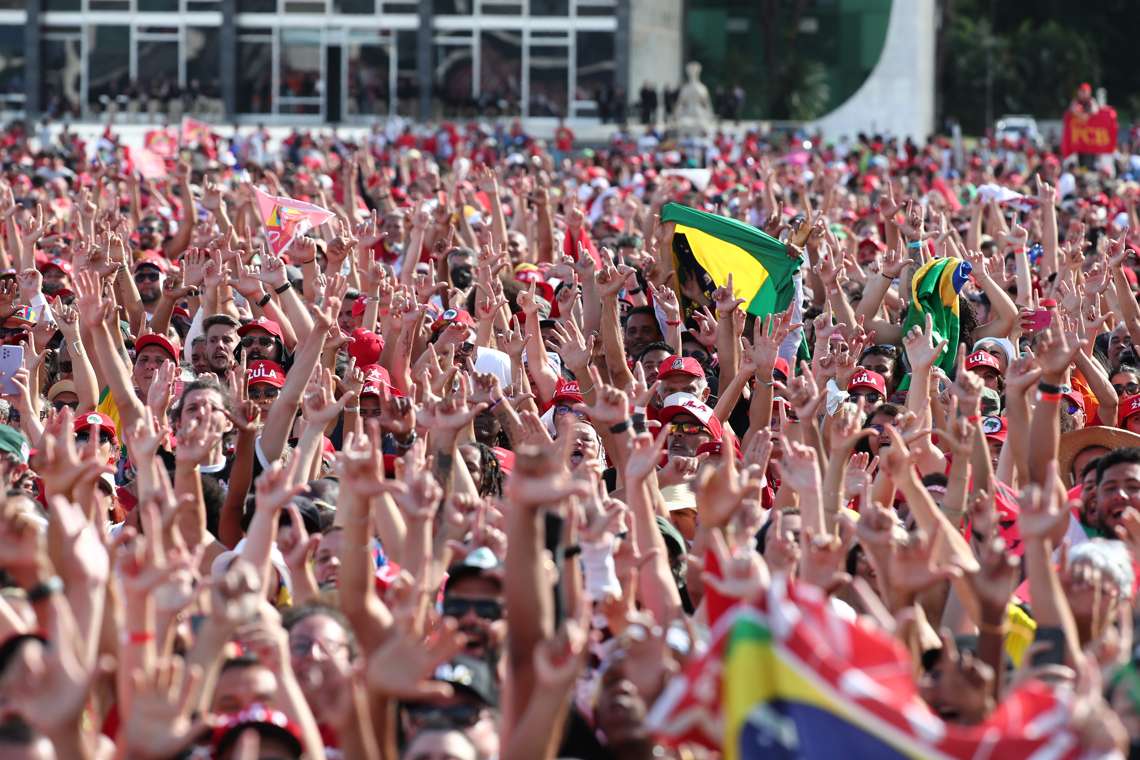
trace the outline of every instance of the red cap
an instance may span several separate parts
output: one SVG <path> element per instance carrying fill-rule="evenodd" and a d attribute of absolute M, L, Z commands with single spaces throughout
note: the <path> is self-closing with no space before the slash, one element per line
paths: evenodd
<path fill-rule="evenodd" d="M 475 322 L 470 313 L 465 310 L 448 309 L 439 316 L 432 325 L 433 332 L 441 330 L 453 323 L 465 325 L 470 328 L 475 328 Z"/>
<path fill-rule="evenodd" d="M 233 746 L 244 731 L 251 728 L 260 733 L 266 733 L 278 737 L 291 746 L 292 750 L 299 753 L 303 750 L 300 728 L 281 711 L 271 709 L 261 704 L 253 704 L 241 712 L 222 715 L 211 733 L 211 744 L 218 753 Z"/>
<path fill-rule="evenodd" d="M 986 438 L 998 441 L 1004 443 L 1006 439 L 1008 431 L 1007 421 L 1005 417 L 992 416 L 982 417 L 981 425 Z"/>
<path fill-rule="evenodd" d="M 64 259 L 55 256 L 54 258 L 46 259 L 38 263 L 38 267 L 41 272 L 49 268 L 54 268 L 58 269 L 67 275 L 71 274 L 73 270 L 72 263 Z"/>
<path fill-rule="evenodd" d="M 492 451 L 498 461 L 500 469 L 509 474 L 512 472 L 515 464 L 515 453 L 511 450 L 498 447 L 492 447 Z"/>
<path fill-rule="evenodd" d="M 396 395 L 400 395 L 398 391 L 391 387 L 390 376 L 386 368 L 377 364 L 373 364 L 360 368 L 365 376 L 365 383 L 360 393 L 361 396 L 367 395 L 382 396 L 382 392 L 383 388 L 387 387 L 390 394 Z"/>
<path fill-rule="evenodd" d="M 690 414 L 703 424 L 715 441 L 723 439 L 723 426 L 713 412 L 714 410 L 695 396 L 687 393 L 674 393 L 665 398 L 663 407 L 657 417 L 662 424 L 667 424 L 677 415 L 683 413 Z"/>
<path fill-rule="evenodd" d="M 135 349 L 136 357 L 144 349 L 149 346 L 156 346 L 168 353 L 173 361 L 178 362 L 178 351 L 172 341 L 162 335 L 151 333 L 140 336 L 135 342 Z"/>
<path fill-rule="evenodd" d="M 76 433 L 87 430 L 92 427 L 96 427 L 107 431 L 117 443 L 117 433 L 115 425 L 111 418 L 104 414 L 96 412 L 90 412 L 76 416 L 72 430 Z"/>
<path fill-rule="evenodd" d="M 881 396 L 886 397 L 886 385 L 884 377 L 880 373 L 865 369 L 859 369 L 852 377 L 846 390 L 850 391 L 856 388 L 868 388 L 877 391 Z"/>
<path fill-rule="evenodd" d="M 670 356 L 665 359 L 658 367 L 658 379 L 664 379 L 667 377 L 679 374 L 683 374 L 702 379 L 706 378 L 703 366 L 694 358 L 690 357 Z"/>
<path fill-rule="evenodd" d="M 1091 93 L 1092 89 L 1090 83 L 1084 82 L 1079 85 L 1078 90 L 1082 92 Z"/>
<path fill-rule="evenodd" d="M 365 297 L 361 296 L 353 300 L 353 304 L 351 313 L 353 317 L 359 317 L 364 314 L 367 304 Z"/>
<path fill-rule="evenodd" d="M 865 246 L 869 246 L 873 248 L 877 251 L 882 252 L 886 250 L 886 244 L 874 237 L 864 237 L 859 242 L 857 247 L 862 248 Z"/>
<path fill-rule="evenodd" d="M 1082 412 L 1086 409 L 1084 396 L 1079 392 L 1072 388 L 1067 389 L 1069 390 L 1064 391 L 1062 395 L 1065 399 L 1070 401 L 1079 407 Z"/>
<path fill-rule="evenodd" d="M 580 389 L 580 385 L 578 381 L 566 381 L 560 380 L 553 397 L 552 404 L 565 403 L 569 404 L 584 403 L 584 397 Z"/>
<path fill-rule="evenodd" d="M 998 359 L 988 352 L 981 350 L 977 350 L 965 358 L 965 369 L 969 370 L 973 370 L 979 367 L 988 367 L 1000 373 L 1001 367 Z"/>
<path fill-rule="evenodd" d="M 362 328 L 357 328 L 352 332 L 348 348 L 348 355 L 356 360 L 356 366 L 360 367 L 377 364 L 386 343 L 379 334 Z"/>
<path fill-rule="evenodd" d="M 1140 394 L 1134 394 L 1123 398 L 1120 402 L 1118 416 L 1118 424 L 1122 429 L 1126 420 L 1130 417 L 1140 412 Z"/>
<path fill-rule="evenodd" d="M 239 337 L 243 337 L 253 330 L 258 329 L 264 330 L 273 336 L 283 340 L 282 332 L 280 326 L 276 321 L 269 319 L 264 316 L 257 317 L 257 319 L 242 325 L 238 328 L 237 333 Z"/>
<path fill-rule="evenodd" d="M 133 270 L 136 271 L 143 266 L 152 266 L 156 268 L 161 272 L 166 273 L 170 267 L 170 262 L 165 258 L 160 255 L 153 253 L 146 253 L 135 259 Z"/>
<path fill-rule="evenodd" d="M 788 361 L 783 357 L 777 357 L 773 369 L 773 373 L 778 372 L 782 373 L 785 379 L 790 378 L 790 367 Z"/>
<path fill-rule="evenodd" d="M 282 366 L 275 362 L 267 360 L 255 360 L 250 364 L 247 374 L 247 385 L 251 386 L 260 383 L 267 384 L 277 388 L 282 388 L 285 383 L 285 372 Z"/>

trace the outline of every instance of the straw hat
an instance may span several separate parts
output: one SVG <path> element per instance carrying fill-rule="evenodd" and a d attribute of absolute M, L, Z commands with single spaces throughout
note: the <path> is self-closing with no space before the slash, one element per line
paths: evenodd
<path fill-rule="evenodd" d="M 1140 435 L 1119 428 L 1107 426 L 1091 426 L 1061 434 L 1059 445 L 1058 462 L 1058 472 L 1068 486 L 1075 485 L 1075 477 L 1071 472 L 1074 460 L 1081 452 L 1094 447 L 1103 447 L 1110 451 L 1120 448 L 1140 448 Z"/>

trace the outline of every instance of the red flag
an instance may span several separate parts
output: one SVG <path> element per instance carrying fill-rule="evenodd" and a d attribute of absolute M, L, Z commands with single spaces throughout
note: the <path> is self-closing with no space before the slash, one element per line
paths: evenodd
<path fill-rule="evenodd" d="M 275 197 L 255 188 L 260 213 L 268 242 L 273 253 L 279 255 L 289 246 L 295 237 L 302 235 L 310 229 L 324 223 L 334 216 L 333 212 L 315 205 L 285 197 Z"/>
<path fill-rule="evenodd" d="M 1073 153 L 1098 154 L 1111 153 L 1116 150 L 1118 127 L 1116 110 L 1105 105 L 1092 115 L 1076 114 L 1066 110 L 1063 121 L 1062 144 L 1062 155 L 1067 156 Z"/>
<path fill-rule="evenodd" d="M 164 159 L 154 151 L 143 148 L 132 152 L 132 156 L 135 168 L 144 178 L 151 179 L 159 179 L 164 178 L 168 175 Z"/>
<path fill-rule="evenodd" d="M 198 145 L 204 147 L 208 147 L 212 145 L 213 140 L 211 130 L 209 125 L 205 123 L 188 116 L 184 116 L 181 123 L 181 143 L 184 145 Z"/>
<path fill-rule="evenodd" d="M 177 154 L 178 145 L 175 138 L 167 128 L 160 130 L 151 130 L 145 133 L 144 138 L 144 147 L 161 158 L 172 158 Z"/>

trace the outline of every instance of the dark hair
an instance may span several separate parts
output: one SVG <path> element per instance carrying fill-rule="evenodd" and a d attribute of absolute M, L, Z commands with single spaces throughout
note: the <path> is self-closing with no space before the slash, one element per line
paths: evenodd
<path fill-rule="evenodd" d="M 463 445 L 472 446 L 480 453 L 481 484 L 479 490 L 479 496 L 501 496 L 502 492 L 504 476 L 497 457 L 492 449 L 484 444 L 477 441 L 473 441 Z"/>
<path fill-rule="evenodd" d="M 1087 476 L 1090 471 L 1097 470 L 1099 463 L 1103 457 L 1103 455 L 1093 459 L 1084 466 L 1079 474 L 1079 479 L 1082 480 Z"/>
<path fill-rule="evenodd" d="M 1140 448 L 1131 447 L 1114 450 L 1104 455 L 1097 460 L 1096 468 L 1097 474 L 1096 482 L 1098 487 L 1104 478 L 1104 474 L 1109 468 L 1119 464 L 1140 464 Z"/>
<path fill-rule="evenodd" d="M 320 602 L 310 602 L 297 607 L 293 607 L 286 611 L 282 617 L 282 625 L 289 633 L 297 625 L 304 620 L 318 615 L 322 615 L 334 621 L 345 631 L 351 658 L 355 659 L 357 652 L 357 644 L 352 628 L 344 614 L 339 609 Z"/>
<path fill-rule="evenodd" d="M 652 351 L 665 351 L 671 355 L 675 355 L 675 350 L 673 346 L 663 341 L 654 341 L 646 346 L 634 357 L 636 361 L 641 361 L 646 354 Z"/>
<path fill-rule="evenodd" d="M 626 313 L 625 320 L 626 322 L 630 318 L 636 315 L 647 315 L 653 318 L 656 325 L 656 313 L 653 307 L 645 305 L 647 306 L 637 306 L 632 308 Z"/>
<path fill-rule="evenodd" d="M 758 531 L 756 535 L 756 551 L 762 555 L 765 551 L 767 538 L 771 527 L 774 522 L 774 515 L 772 515 Z M 788 507 L 778 510 L 783 515 L 800 515 L 800 509 L 793 507 Z"/>
<path fill-rule="evenodd" d="M 249 654 L 243 654 L 238 656 L 226 659 L 223 664 L 220 671 L 222 673 L 232 670 L 239 670 L 262 666 L 262 664 L 256 656 Z"/>
<path fill-rule="evenodd" d="M 217 478 L 203 472 L 200 477 L 202 486 L 203 506 L 205 510 L 206 522 L 206 529 L 214 537 L 219 537 L 219 525 L 220 513 L 226 497 L 226 492 Z"/>
<path fill-rule="evenodd" d="M 203 333 L 207 332 L 210 327 L 221 324 L 234 328 L 240 327 L 240 322 L 231 316 L 224 314 L 216 314 L 208 317 L 203 321 Z"/>

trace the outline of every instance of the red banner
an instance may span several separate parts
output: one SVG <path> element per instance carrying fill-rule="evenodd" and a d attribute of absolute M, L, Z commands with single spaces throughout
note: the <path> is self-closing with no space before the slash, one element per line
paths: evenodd
<path fill-rule="evenodd" d="M 1070 111 L 1066 111 L 1063 122 L 1062 145 L 1062 155 L 1067 156 L 1073 153 L 1096 154 L 1112 153 L 1116 149 L 1118 128 L 1117 115 L 1114 109 L 1106 106 L 1101 108 L 1093 115 L 1074 114 Z"/>
<path fill-rule="evenodd" d="M 274 254 L 280 255 L 291 243 L 295 237 L 302 235 L 309 229 L 320 226 L 334 216 L 333 212 L 311 204 L 289 198 L 271 196 L 257 188 L 254 188 L 267 239 Z"/>

